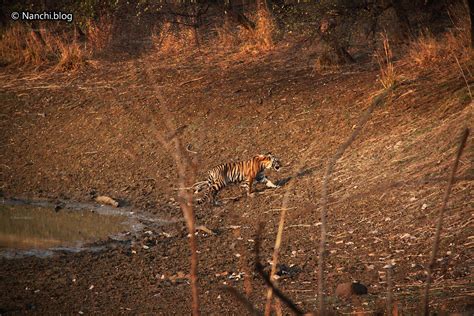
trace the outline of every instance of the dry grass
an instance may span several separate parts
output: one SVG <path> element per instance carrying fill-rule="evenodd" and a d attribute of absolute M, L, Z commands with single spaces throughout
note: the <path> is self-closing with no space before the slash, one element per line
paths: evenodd
<path fill-rule="evenodd" d="M 258 11 L 255 15 L 256 26 L 254 30 L 249 30 L 239 26 L 238 35 L 239 40 L 240 38 L 240 52 L 245 53 L 251 53 L 256 54 L 268 51 L 274 48 L 274 41 L 273 39 L 276 28 L 275 22 L 271 15 L 269 11 L 264 8 Z"/>
<path fill-rule="evenodd" d="M 53 69 L 59 71 L 74 71 L 83 67 L 90 56 L 96 52 L 101 51 L 108 46 L 112 38 L 112 30 L 113 24 L 110 18 L 106 17 L 100 19 L 96 22 L 91 21 L 87 22 L 86 41 L 79 43 L 76 29 L 72 32 L 57 31 L 54 27 L 44 24 L 39 25 L 38 29 L 34 29 L 28 25 L 16 23 L 4 31 L 0 41 L 0 64 L 24 68 L 28 67 L 34 70 L 43 69 Z"/>
<path fill-rule="evenodd" d="M 82 67 L 85 63 L 87 56 L 82 45 L 75 40 L 75 35 L 71 37 L 64 34 L 56 34 L 42 26 L 39 30 L 35 30 L 23 24 L 15 24 L 4 33 L 0 41 L 0 59 L 2 64 L 18 67 L 32 67 L 36 69 L 47 66 L 53 66 L 58 70 L 76 70 Z"/>
<path fill-rule="evenodd" d="M 239 41 L 238 34 L 232 31 L 232 25 L 229 19 L 225 19 L 224 23 L 219 27 L 215 28 L 216 36 L 213 41 L 212 45 L 221 50 L 227 51 L 232 50 L 239 46 Z"/>
<path fill-rule="evenodd" d="M 410 43 L 406 56 L 403 60 L 411 67 L 416 67 L 417 69 L 428 68 L 432 69 L 435 67 L 455 66 L 457 58 L 461 63 L 471 58 L 470 41 L 470 20 L 466 10 L 463 5 L 459 6 L 450 7 L 448 11 L 452 24 L 451 30 L 441 36 L 436 37 L 430 33 L 427 32 Z"/>
<path fill-rule="evenodd" d="M 383 47 L 375 53 L 375 57 L 379 65 L 380 69 L 380 76 L 379 80 L 385 89 L 389 88 L 395 84 L 397 78 L 393 62 L 393 55 L 387 34 L 381 34 L 382 39 Z"/>
<path fill-rule="evenodd" d="M 272 16 L 266 9 L 261 9 L 250 18 L 255 22 L 255 29 L 247 29 L 240 25 L 234 24 L 233 20 L 227 19 L 219 26 L 214 29 L 216 35 L 206 39 L 201 47 L 199 44 L 201 40 L 194 28 L 177 23 L 165 22 L 159 30 L 152 35 L 152 41 L 156 51 L 166 54 L 174 54 L 178 53 L 182 56 L 195 51 L 194 49 L 199 46 L 200 50 L 207 51 L 213 55 L 218 56 L 232 54 L 232 56 L 239 58 L 247 54 L 255 55 L 266 52 L 273 49 L 275 45 L 273 40 L 276 28 L 276 25 Z"/>
<path fill-rule="evenodd" d="M 112 37 L 112 32 L 114 23 L 111 17 L 105 16 L 96 21 L 90 20 L 86 23 L 87 29 L 86 36 L 87 34 L 87 42 L 90 51 L 100 52 L 104 49 L 110 44 Z"/>
<path fill-rule="evenodd" d="M 182 26 L 178 24 L 173 24 L 169 22 L 165 22 L 162 27 L 158 34 L 152 34 L 152 40 L 154 45 L 156 49 L 163 53 L 174 53 L 183 52 L 197 46 L 198 40 L 197 35 L 194 29 L 190 27 L 186 26 Z"/>
<path fill-rule="evenodd" d="M 73 40 L 70 44 L 63 41 L 57 41 L 58 55 L 59 59 L 55 69 L 62 71 L 74 71 L 79 69 L 84 66 L 87 58 L 86 53 L 81 45 L 77 41 Z"/>
<path fill-rule="evenodd" d="M 452 63 L 454 56 L 464 61 L 469 55 L 469 42 L 465 35 L 464 37 L 454 31 L 450 31 L 438 39 L 431 35 L 423 35 L 410 44 L 407 54 L 407 58 L 406 61 L 413 66 L 424 67 L 435 64 Z M 463 32 L 466 35 L 466 32 Z"/>

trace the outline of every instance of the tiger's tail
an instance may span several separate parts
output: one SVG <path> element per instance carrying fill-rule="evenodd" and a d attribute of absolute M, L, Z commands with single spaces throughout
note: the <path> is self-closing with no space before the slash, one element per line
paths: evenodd
<path fill-rule="evenodd" d="M 205 181 L 201 181 L 197 182 L 190 187 L 194 190 L 194 194 L 196 194 L 202 191 L 205 187 L 209 187 L 209 183 L 206 179 Z"/>
<path fill-rule="evenodd" d="M 208 180 L 204 180 L 206 181 L 201 181 L 197 182 L 190 187 L 194 190 L 194 194 L 197 194 L 206 189 L 206 194 L 201 198 L 196 199 L 196 203 L 199 205 L 200 205 L 206 202 L 209 198 L 208 194 L 211 186 Z"/>

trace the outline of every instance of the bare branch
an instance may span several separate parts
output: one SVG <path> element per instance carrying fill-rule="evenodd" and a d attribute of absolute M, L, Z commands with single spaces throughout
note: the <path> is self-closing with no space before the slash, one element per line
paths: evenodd
<path fill-rule="evenodd" d="M 261 237 L 263 229 L 263 223 L 260 223 L 255 240 L 255 246 L 254 250 L 255 254 L 255 269 L 263 279 L 267 285 L 271 288 L 273 293 L 287 306 L 291 309 L 291 311 L 297 315 L 302 315 L 305 313 L 301 309 L 292 302 L 292 300 L 287 297 L 275 286 L 271 280 L 270 276 L 265 273 L 262 265 L 260 262 L 260 253 Z M 273 266 L 277 264 L 273 263 Z"/>
<path fill-rule="evenodd" d="M 233 296 L 240 302 L 241 302 L 246 309 L 253 315 L 258 316 L 263 315 L 261 311 L 254 307 L 252 303 L 242 294 L 234 288 L 229 286 L 225 286 L 227 287 L 222 287 L 223 290 L 229 293 Z"/>
<path fill-rule="evenodd" d="M 193 183 L 195 176 L 195 164 L 193 160 L 186 156 L 178 135 L 181 130 L 176 128 L 171 114 L 167 109 L 160 90 L 159 92 L 155 86 L 155 95 L 158 100 L 158 106 L 152 106 L 148 107 L 149 113 L 143 113 L 147 111 L 136 111 L 140 114 L 131 113 L 142 123 L 147 123 L 150 130 L 153 135 L 173 158 L 178 172 L 178 185 L 182 188 L 189 187 Z M 197 245 L 195 233 L 195 223 L 193 207 L 192 193 L 188 190 L 178 190 L 178 201 L 184 217 L 189 234 L 190 260 L 190 275 L 192 299 L 192 314 L 195 316 L 200 315 L 198 290 L 197 265 L 198 267 L 197 249 Z M 152 79 L 152 74 L 148 68 L 142 77 L 148 85 L 153 87 L 153 83 L 157 81 Z M 160 121 L 160 125 L 164 126 L 165 132 L 156 126 L 158 121 Z M 157 114 L 157 109 L 162 112 Z M 141 70 L 140 65 L 136 68 Z M 159 120 L 160 116 L 165 119 Z"/>
<path fill-rule="evenodd" d="M 437 253 L 439 248 L 441 229 L 442 229 L 443 217 L 447 204 L 451 190 L 453 184 L 456 171 L 469 134 L 469 129 L 465 128 L 462 134 L 461 139 L 453 165 L 453 166 L 447 186 L 444 198 L 438 216 L 438 220 L 436 228 L 435 236 L 433 242 L 432 252 L 430 258 L 427 270 L 427 276 L 425 289 L 424 294 L 424 315 L 429 315 L 429 291 L 432 280 L 432 275 L 433 269 L 435 265 Z"/>
<path fill-rule="evenodd" d="M 396 85 L 393 85 L 383 91 L 373 99 L 372 103 L 361 117 L 355 129 L 346 141 L 340 146 L 335 154 L 328 163 L 323 180 L 321 202 L 321 233 L 319 249 L 318 283 L 318 302 L 320 315 L 325 315 L 325 279 L 324 275 L 326 251 L 327 227 L 327 212 L 329 181 L 336 163 L 342 156 L 346 150 L 353 142 L 360 133 L 370 117 L 375 108 L 383 102 L 388 93 L 394 89 Z"/>

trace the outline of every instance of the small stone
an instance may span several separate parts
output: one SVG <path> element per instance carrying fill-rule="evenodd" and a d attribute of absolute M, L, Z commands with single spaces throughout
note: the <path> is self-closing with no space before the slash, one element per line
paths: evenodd
<path fill-rule="evenodd" d="M 368 294 L 368 290 L 367 287 L 359 282 L 348 282 L 346 283 L 342 283 L 338 285 L 335 292 L 336 296 L 346 298 L 348 298 L 354 295 L 363 295 Z"/>
<path fill-rule="evenodd" d="M 336 296 L 340 297 L 349 298 L 352 294 L 352 283 L 348 283 L 350 282 L 346 283 L 343 283 L 338 285 L 336 288 L 335 292 Z"/>
<path fill-rule="evenodd" d="M 95 198 L 96 202 L 102 205 L 111 205 L 115 207 L 118 207 L 119 205 L 119 203 L 115 200 L 107 196 L 99 196 Z"/>
<path fill-rule="evenodd" d="M 402 141 L 398 141 L 394 146 L 394 148 L 395 150 L 399 148 L 400 148 L 403 143 Z"/>
<path fill-rule="evenodd" d="M 364 295 L 368 294 L 368 290 L 367 287 L 359 282 L 353 282 L 352 285 L 352 290 L 355 295 Z"/>

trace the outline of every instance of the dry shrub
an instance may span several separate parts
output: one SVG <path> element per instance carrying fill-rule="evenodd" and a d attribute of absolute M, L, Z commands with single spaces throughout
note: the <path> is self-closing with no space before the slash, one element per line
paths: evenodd
<path fill-rule="evenodd" d="M 182 52 L 187 49 L 196 45 L 198 41 L 196 32 L 193 28 L 189 27 L 184 27 L 178 24 L 174 24 L 167 22 L 163 24 L 158 36 L 157 34 L 152 35 L 152 40 L 154 45 L 160 52 L 167 53 L 173 53 Z"/>
<path fill-rule="evenodd" d="M 239 51 L 244 52 L 256 53 L 269 51 L 274 47 L 274 43 L 273 39 L 276 27 L 275 22 L 270 13 L 266 8 L 262 8 L 255 14 L 256 25 L 255 29 L 246 29 L 242 27 L 239 27 L 238 36 L 242 44 Z"/>
<path fill-rule="evenodd" d="M 70 70 L 74 71 L 79 69 L 85 65 L 86 57 L 84 50 L 78 42 L 74 40 L 74 41 L 70 43 L 66 43 L 63 41 L 59 41 L 57 45 L 58 45 L 58 49 L 59 59 L 58 63 L 55 68 L 62 71 Z"/>
<path fill-rule="evenodd" d="M 410 44 L 407 55 L 407 63 L 414 66 L 420 66 L 424 67 L 429 65 L 448 62 L 451 63 L 454 56 L 463 60 L 469 56 L 469 43 L 466 36 L 461 36 L 461 34 L 454 34 L 458 31 L 450 31 L 442 36 L 441 38 L 437 39 L 432 35 L 423 35 L 421 36 Z"/>
<path fill-rule="evenodd" d="M 113 22 L 112 18 L 108 16 L 102 16 L 98 21 L 90 20 L 86 23 L 87 30 L 86 34 L 89 47 L 91 51 L 99 52 L 106 48 L 110 43 L 112 38 Z"/>
<path fill-rule="evenodd" d="M 216 38 L 214 39 L 214 43 L 211 44 L 221 49 L 227 50 L 236 48 L 239 44 L 239 40 L 237 35 L 236 33 L 232 31 L 232 27 L 231 23 L 229 19 L 225 19 L 223 25 L 217 28 L 216 29 Z"/>
<path fill-rule="evenodd" d="M 85 64 L 86 56 L 82 46 L 77 43 L 73 37 L 72 41 L 66 34 L 55 34 L 42 26 L 39 30 L 35 30 L 24 24 L 15 24 L 5 31 L 0 41 L 0 59 L 2 64 L 11 65 L 18 67 L 32 67 L 36 69 L 42 67 L 56 65 L 55 69 L 64 70 L 76 70 Z"/>
<path fill-rule="evenodd" d="M 319 73 L 338 71 L 340 69 L 340 65 L 341 65 L 337 58 L 337 56 L 331 52 L 330 52 L 328 48 L 327 50 L 321 52 L 316 59 L 314 66 L 314 70 Z"/>
<path fill-rule="evenodd" d="M 51 54 L 51 39 L 48 34 L 42 30 L 36 32 L 29 28 L 28 28 L 21 24 L 15 24 L 5 31 L 2 36 L 0 43 L 0 57 L 3 64 L 24 65 L 22 64 L 39 65 L 47 61 Z"/>
<path fill-rule="evenodd" d="M 451 6 L 448 11 L 452 24 L 451 30 L 440 36 L 436 37 L 430 33 L 426 32 L 414 41 L 410 43 L 405 61 L 411 66 L 416 66 L 425 67 L 433 65 L 438 65 L 455 64 L 456 58 L 461 61 L 469 59 L 471 54 L 470 43 L 470 20 L 467 9 L 462 5 Z"/>
<path fill-rule="evenodd" d="M 394 85 L 397 79 L 393 62 L 393 55 L 392 51 L 390 47 L 389 40 L 387 34 L 382 34 L 382 39 L 383 47 L 375 53 L 375 57 L 379 65 L 380 69 L 380 79 L 379 79 L 382 84 L 386 89 Z"/>

